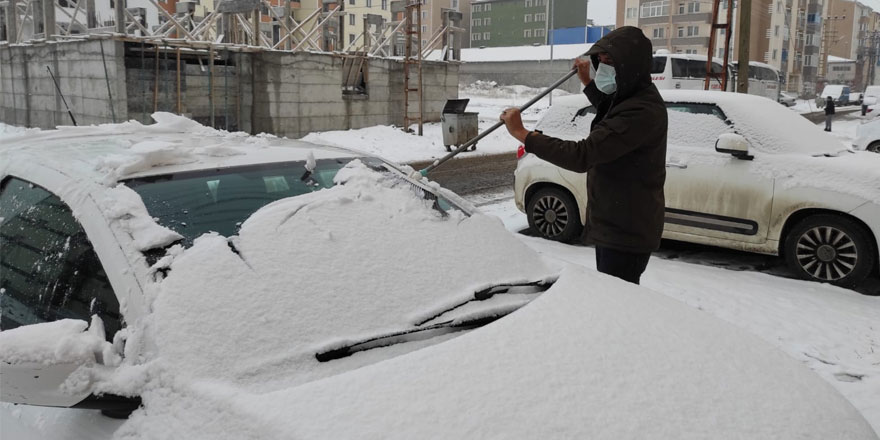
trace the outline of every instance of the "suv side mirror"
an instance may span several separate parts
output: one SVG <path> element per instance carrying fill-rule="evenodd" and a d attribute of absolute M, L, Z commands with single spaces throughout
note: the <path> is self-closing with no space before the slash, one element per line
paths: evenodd
<path fill-rule="evenodd" d="M 734 133 L 726 133 L 720 135 L 715 144 L 715 149 L 717 152 L 729 154 L 733 155 L 735 158 L 743 160 L 751 160 L 755 157 L 749 154 L 749 142 L 741 135 Z"/>

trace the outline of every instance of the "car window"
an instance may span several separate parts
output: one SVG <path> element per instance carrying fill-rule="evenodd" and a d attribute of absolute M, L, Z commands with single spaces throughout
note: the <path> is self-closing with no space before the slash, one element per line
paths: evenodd
<path fill-rule="evenodd" d="M 672 58 L 672 74 L 673 78 L 684 78 L 688 77 L 688 69 L 687 60 L 685 59 Z"/>
<path fill-rule="evenodd" d="M 0 278 L 0 329 L 5 330 L 20 326 L 69 318 L 89 321 L 93 314 L 97 314 L 103 319 L 108 341 L 122 325 L 119 304 L 102 266 L 87 236 L 69 208 L 56 196 L 40 187 L 16 178 L 7 178 L 0 190 Z"/>
<path fill-rule="evenodd" d="M 713 104 L 693 103 L 670 103 L 666 103 L 667 110 L 681 112 L 699 114 L 705 114 L 714 116 L 727 123 L 727 118 L 723 111 L 718 106 Z"/>
<path fill-rule="evenodd" d="M 651 70 L 651 74 L 661 74 L 665 72 L 668 57 L 664 56 L 654 56 Z"/>

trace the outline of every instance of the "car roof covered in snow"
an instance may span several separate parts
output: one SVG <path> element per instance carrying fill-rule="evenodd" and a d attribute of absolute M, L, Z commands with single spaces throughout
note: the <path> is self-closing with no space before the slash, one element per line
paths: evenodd
<path fill-rule="evenodd" d="M 67 127 L 35 133 L 27 132 L 4 139 L 4 148 L 0 150 L 4 163 L 11 160 L 32 161 L 62 172 L 71 177 L 90 179 L 109 185 L 125 179 L 194 170 L 327 158 L 359 157 L 366 154 L 339 147 L 321 145 L 267 135 L 252 136 L 242 132 L 231 133 L 203 126 L 194 121 L 168 113 L 155 113 L 156 124 L 144 125 L 134 121 L 124 123 L 77 127 Z"/>

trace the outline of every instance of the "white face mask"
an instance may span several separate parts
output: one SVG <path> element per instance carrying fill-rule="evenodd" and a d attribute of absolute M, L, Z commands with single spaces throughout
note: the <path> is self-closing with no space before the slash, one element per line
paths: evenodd
<path fill-rule="evenodd" d="M 617 91 L 616 76 L 616 71 L 613 66 L 604 63 L 600 63 L 598 68 L 596 71 L 596 75 L 595 80 L 597 88 L 602 92 L 606 94 L 612 94 Z"/>

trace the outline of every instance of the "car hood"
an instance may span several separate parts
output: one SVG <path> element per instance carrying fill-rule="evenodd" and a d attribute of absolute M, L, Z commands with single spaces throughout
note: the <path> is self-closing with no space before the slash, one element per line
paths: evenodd
<path fill-rule="evenodd" d="M 631 438 L 724 439 L 744 438 L 877 439 L 875 433 L 859 413 L 828 384 L 799 363 L 751 335 L 705 313 L 647 289 L 581 268 L 569 267 L 547 293 L 509 317 L 453 340 L 341 375 L 297 387 L 260 394 L 241 393 L 206 383 L 190 383 L 157 396 L 154 408 L 134 416 L 119 433 L 137 438 L 149 433 L 158 438 L 165 434 L 198 439 L 224 433 L 226 438 L 512 438 L 568 438 L 623 439 Z"/>
<path fill-rule="evenodd" d="M 418 324 L 462 318 L 458 313 L 504 313 L 531 300 L 525 297 L 479 303 L 479 310 L 444 312 L 474 297 L 476 291 L 501 283 L 552 281 L 558 271 L 547 266 L 540 256 L 510 235 L 498 218 L 452 210 L 441 212 L 405 179 L 371 170 L 356 160 L 338 172 L 336 187 L 271 203 L 252 215 L 242 226 L 238 236 L 203 235 L 187 250 L 176 246 L 153 267 L 158 281 L 148 285 L 151 314 L 128 329 L 137 342 L 126 346 L 126 363 L 117 376 L 153 377 L 153 373 L 136 372 L 145 362 L 162 376 L 182 380 L 208 380 L 243 390 L 259 392 L 295 385 L 372 363 L 417 347 L 408 343 L 392 350 L 371 350 L 334 362 L 318 362 L 316 354 L 384 334 L 416 328 Z M 97 391 L 141 394 L 137 384 L 126 387 L 112 376 L 100 384 Z"/>

